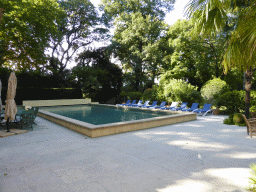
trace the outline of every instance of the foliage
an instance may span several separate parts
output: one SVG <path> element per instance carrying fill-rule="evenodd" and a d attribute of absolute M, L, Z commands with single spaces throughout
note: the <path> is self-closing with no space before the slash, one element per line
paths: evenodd
<path fill-rule="evenodd" d="M 124 0 L 117 0 L 111 1 L 107 0 L 103 0 L 100 7 L 102 11 L 104 10 L 103 18 L 105 18 L 105 21 L 115 25 L 115 31 L 111 46 L 113 50 L 114 56 L 121 60 L 122 66 L 129 73 L 131 72 L 134 77 L 134 82 L 131 83 L 136 91 L 140 91 L 143 84 L 150 84 L 149 88 L 154 84 L 154 80 L 159 74 L 158 67 L 163 63 L 162 58 L 165 53 L 160 48 L 160 38 L 166 29 L 167 25 L 163 22 L 165 14 L 173 8 L 174 0 L 139 1 L 135 0 L 128 1 Z M 151 83 L 147 82 L 151 80 Z"/>
<path fill-rule="evenodd" d="M 183 102 L 188 102 L 188 105 L 191 105 L 193 103 L 199 103 L 202 101 L 202 97 L 200 93 L 201 92 L 197 92 L 197 87 L 194 86 L 189 83 L 185 82 L 184 80 L 170 79 L 168 78 L 168 74 L 164 74 L 161 76 L 160 83 L 159 87 L 163 87 L 163 93 L 166 99 L 166 100 L 170 101 Z"/>
<path fill-rule="evenodd" d="M 0 32 L 0 65 L 6 62 L 10 62 L 19 66 L 26 66 L 26 68 L 30 68 L 32 64 L 32 66 L 36 66 L 44 64 L 46 60 L 45 52 L 45 48 L 49 47 L 50 39 L 55 39 L 59 34 L 57 23 L 64 18 L 65 14 L 64 10 L 60 7 L 56 0 L 36 0 L 38 1 L 30 0 L 23 1 L 19 0 L 0 0 L 0 7 L 5 9 L 0 27 L 1 31 Z"/>
<path fill-rule="evenodd" d="M 142 95 L 142 93 L 140 92 L 129 92 L 127 97 L 129 98 L 127 99 L 135 100 L 139 101 L 141 99 Z"/>
<path fill-rule="evenodd" d="M 212 33 L 219 34 L 223 29 L 227 28 L 227 24 L 235 26 L 232 33 L 226 34 L 229 36 L 228 47 L 225 52 L 223 64 L 224 64 L 226 71 L 231 67 L 236 66 L 245 70 L 246 68 L 255 65 L 255 58 L 256 28 L 251 26 L 255 26 L 256 19 L 256 7 L 255 0 L 249 1 L 242 1 L 238 0 L 232 1 L 219 1 L 197 0 L 191 0 L 186 8 L 186 12 L 187 16 L 194 19 L 195 23 L 194 31 L 195 33 L 207 36 Z"/>
<path fill-rule="evenodd" d="M 229 91 L 221 95 L 220 95 L 217 106 L 226 106 L 227 110 L 226 110 L 228 114 L 239 113 L 240 111 L 245 109 L 245 103 L 244 99 L 245 95 L 245 91 L 239 91 L 235 90 L 233 91 Z"/>
<path fill-rule="evenodd" d="M 108 56 L 104 53 L 104 49 L 101 49 L 93 53 L 97 52 L 97 54 L 92 54 L 94 53 L 88 55 L 87 59 L 93 61 L 90 65 L 86 65 L 80 64 L 72 69 L 73 80 L 74 78 L 77 84 L 84 92 L 86 96 L 91 98 L 96 101 L 103 102 L 107 102 L 107 101 L 120 93 L 122 85 L 122 71 L 118 66 L 111 63 Z"/>
<path fill-rule="evenodd" d="M 223 123 L 225 124 L 232 125 L 244 126 L 246 125 L 245 122 L 242 117 L 241 113 L 237 113 L 233 114 L 230 114 L 228 118 L 224 119 Z"/>
<path fill-rule="evenodd" d="M 168 67 L 164 66 L 164 70 L 169 72 L 171 78 L 179 79 L 183 78 L 192 84 L 201 87 L 203 83 L 209 80 L 214 76 L 219 77 L 222 71 L 220 64 L 222 60 L 222 54 L 225 47 L 223 46 L 224 38 L 223 34 L 217 37 L 213 37 L 203 38 L 200 36 L 195 37 L 197 38 L 192 38 L 191 34 L 191 30 L 193 26 L 193 21 L 182 20 L 178 20 L 174 25 L 170 26 L 166 37 L 168 40 L 170 48 L 171 47 L 174 49 L 174 53 L 171 55 L 171 59 L 168 65 Z"/>
<path fill-rule="evenodd" d="M 256 90 L 251 90 L 250 92 L 250 96 L 251 102 L 250 101 L 251 106 L 256 106 Z"/>
<path fill-rule="evenodd" d="M 237 68 L 235 67 L 231 69 L 226 73 L 228 74 L 223 75 L 222 79 L 226 82 L 229 87 L 231 91 L 234 90 L 242 90 L 243 88 L 244 73 L 240 70 Z"/>
<path fill-rule="evenodd" d="M 161 98 L 160 94 L 159 96 L 159 87 L 156 85 L 155 85 L 151 88 L 149 88 L 144 91 L 142 95 L 142 99 L 145 103 L 146 100 L 152 101 L 150 102 L 155 101 L 160 101 L 158 102 L 164 101 L 164 98 Z"/>
<path fill-rule="evenodd" d="M 126 92 L 124 91 L 123 90 L 120 94 L 120 96 L 125 97 L 127 96 Z"/>
<path fill-rule="evenodd" d="M 225 51 L 223 58 L 223 63 L 226 73 L 230 67 L 231 68 L 235 66 L 246 71 L 245 76 L 245 88 L 246 92 L 245 103 L 245 115 L 248 119 L 249 115 L 250 100 L 251 78 L 251 69 L 255 67 L 256 55 L 256 51 L 255 47 L 256 41 L 256 28 L 254 27 L 256 23 L 256 0 L 244 1 L 237 0 L 231 1 L 232 0 L 224 1 L 202 0 L 190 0 L 187 6 L 186 11 L 187 16 L 194 19 L 195 23 L 194 31 L 196 35 L 202 35 L 206 37 L 213 33 L 217 36 L 221 33 L 225 33 L 228 39 L 227 44 L 227 48 Z M 233 31 L 226 30 L 229 28 L 233 29 Z"/>
<path fill-rule="evenodd" d="M 255 165 L 254 163 L 250 165 L 251 170 L 252 169 L 251 173 L 251 177 L 249 178 L 250 182 L 250 185 L 247 189 L 247 190 L 252 192 L 256 192 L 256 163 Z"/>
<path fill-rule="evenodd" d="M 207 103 L 216 104 L 214 101 L 214 99 L 216 99 L 217 98 L 213 96 L 216 95 L 218 96 L 222 91 L 223 94 L 223 92 L 228 90 L 228 87 L 225 81 L 224 81 L 219 78 L 215 78 L 211 80 L 210 80 L 205 83 L 201 89 L 201 93 L 204 99 Z"/>
<path fill-rule="evenodd" d="M 125 20 L 131 13 L 138 12 L 142 13 L 144 17 L 145 16 L 149 15 L 163 21 L 165 17 L 166 13 L 173 9 L 173 5 L 175 2 L 175 0 L 157 0 L 153 1 L 141 0 L 142 1 L 132 0 L 128 1 L 124 0 L 102 0 L 102 4 L 100 6 L 100 10 L 104 12 L 103 17 L 105 20 L 105 24 L 110 24 L 113 20 L 117 22 Z"/>
<path fill-rule="evenodd" d="M 229 125 L 234 125 L 233 118 L 233 114 L 232 114 L 230 115 L 229 116 L 229 117 L 224 119 L 223 123 Z"/>
<path fill-rule="evenodd" d="M 233 118 L 233 122 L 237 125 L 238 124 L 245 124 L 245 122 L 241 114 L 239 113 L 235 113 L 237 114 L 234 114 Z"/>
<path fill-rule="evenodd" d="M 60 34 L 57 39 L 52 39 L 51 43 L 49 59 L 48 65 L 48 69 L 52 71 L 56 76 L 60 76 L 65 75 L 65 69 L 68 63 L 72 60 L 75 53 L 84 48 L 96 40 L 99 40 L 99 36 L 105 29 L 94 28 L 99 24 L 99 19 L 96 12 L 95 8 L 92 3 L 88 0 L 69 0 L 67 1 L 60 1 L 60 7 L 64 9 L 66 14 L 65 18 L 60 22 L 58 24 L 58 28 Z"/>

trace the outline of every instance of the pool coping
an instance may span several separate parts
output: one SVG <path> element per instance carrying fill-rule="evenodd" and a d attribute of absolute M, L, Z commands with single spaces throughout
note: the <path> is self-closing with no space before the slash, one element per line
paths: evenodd
<path fill-rule="evenodd" d="M 198 116 L 194 113 L 174 111 L 154 109 L 140 108 L 132 108 L 135 110 L 142 110 L 159 112 L 163 113 L 171 113 L 172 115 L 151 118 L 138 120 L 129 121 L 114 123 L 95 125 L 77 120 L 52 113 L 47 111 L 39 110 L 38 115 L 39 116 L 77 132 L 93 138 L 127 132 L 145 129 L 152 128 L 184 122 L 196 120 Z M 104 106 L 114 108 L 122 107 L 118 106 L 103 104 L 91 104 L 89 105 Z"/>

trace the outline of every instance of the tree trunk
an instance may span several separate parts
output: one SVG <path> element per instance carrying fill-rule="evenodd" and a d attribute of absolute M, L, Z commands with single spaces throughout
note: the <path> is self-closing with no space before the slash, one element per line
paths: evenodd
<path fill-rule="evenodd" d="M 135 69 L 135 90 L 138 91 L 139 91 L 140 87 L 141 73 L 140 65 L 139 67 L 138 64 L 136 64 Z"/>
<path fill-rule="evenodd" d="M 252 68 L 250 67 L 249 69 L 248 67 L 245 73 L 245 89 L 246 93 L 245 98 L 245 115 L 248 120 L 249 116 L 250 102 L 251 99 L 250 96 L 251 85 L 252 75 Z"/>

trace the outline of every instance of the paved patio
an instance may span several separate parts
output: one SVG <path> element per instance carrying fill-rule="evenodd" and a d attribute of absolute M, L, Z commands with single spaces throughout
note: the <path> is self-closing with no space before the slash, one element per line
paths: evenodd
<path fill-rule="evenodd" d="M 235 192 L 246 191 L 250 174 L 249 164 L 256 162 L 256 137 L 251 139 L 246 133 L 246 127 L 225 125 L 222 123 L 225 116 L 216 116 L 211 115 L 204 117 L 200 117 L 195 121 L 132 132 L 96 138 L 90 138 L 38 117 L 33 131 L 8 137 L 0 138 L 0 192 L 30 191 L 43 192 L 55 191 L 66 192 L 77 191 L 104 192 L 121 192 L 125 191 L 140 192 L 148 191 L 152 192 L 179 191 L 212 192 Z"/>

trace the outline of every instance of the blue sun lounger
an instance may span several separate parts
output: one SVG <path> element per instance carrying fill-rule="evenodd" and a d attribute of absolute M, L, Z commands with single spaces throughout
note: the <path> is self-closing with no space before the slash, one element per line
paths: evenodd
<path fill-rule="evenodd" d="M 204 117 L 208 112 L 212 112 L 211 108 L 210 110 L 211 104 L 204 104 L 203 109 L 196 109 L 192 111 L 199 114 L 202 114 Z"/>
<path fill-rule="evenodd" d="M 154 109 L 161 108 L 165 106 L 166 102 L 165 101 L 163 102 L 158 106 L 149 107 L 149 108 Z"/>
<path fill-rule="evenodd" d="M 137 104 L 133 104 L 129 107 L 136 107 L 144 104 L 141 103 L 144 101 L 140 100 L 139 100 Z"/>
<path fill-rule="evenodd" d="M 192 108 L 185 108 L 180 111 L 189 111 L 190 112 L 198 108 L 199 103 L 193 103 L 191 107 Z"/>
<path fill-rule="evenodd" d="M 129 107 L 135 104 L 137 100 L 133 100 L 131 104 L 125 105 Z"/>
<path fill-rule="evenodd" d="M 167 108 L 168 107 L 163 107 L 159 109 L 164 109 L 165 110 L 175 108 L 177 106 L 178 102 L 172 102 L 171 106 Z"/>
<path fill-rule="evenodd" d="M 153 101 L 152 105 L 146 106 L 144 107 L 147 108 L 148 108 L 156 106 L 158 101 Z"/>
<path fill-rule="evenodd" d="M 170 110 L 175 111 L 184 109 L 187 105 L 188 103 L 187 102 L 183 102 L 180 107 L 175 107 L 170 109 Z"/>
<path fill-rule="evenodd" d="M 126 100 L 128 101 L 124 104 L 116 104 L 117 106 L 121 105 L 119 106 L 124 106 L 130 104 L 131 100 Z"/>
<path fill-rule="evenodd" d="M 136 107 L 143 107 L 141 108 L 148 106 L 148 105 L 150 101 L 146 101 L 143 105 L 139 106 Z"/>

